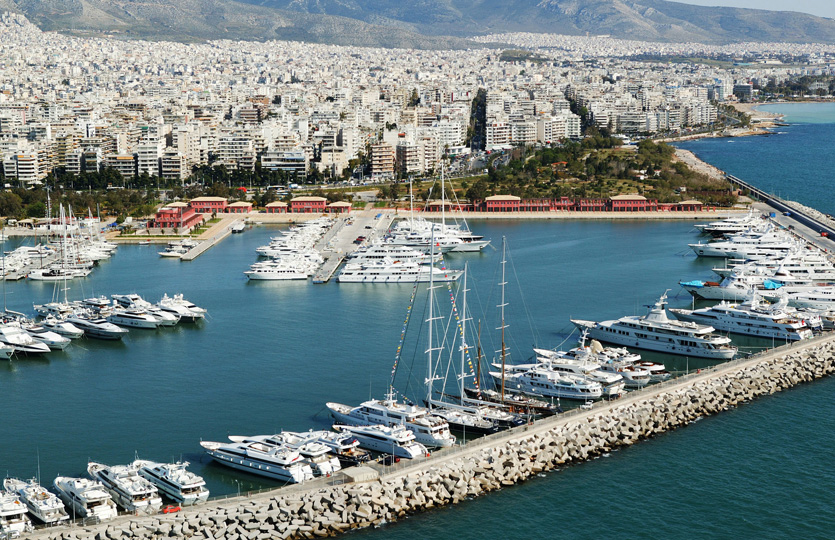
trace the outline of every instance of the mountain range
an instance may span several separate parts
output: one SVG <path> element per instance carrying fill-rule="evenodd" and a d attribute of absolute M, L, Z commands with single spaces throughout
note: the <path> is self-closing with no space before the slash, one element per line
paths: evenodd
<path fill-rule="evenodd" d="M 608 35 L 618 38 L 668 42 L 696 42 L 720 44 L 744 41 L 767 41 L 835 43 L 835 20 L 800 13 L 719 7 L 707 7 L 660 0 L 247 0 L 241 2 L 233 0 L 0 0 L 0 8 L 24 14 L 42 29 L 81 34 L 111 34 L 118 36 L 185 41 L 211 39 L 294 40 L 345 45 L 424 48 L 460 48 L 474 45 L 465 37 L 492 33 L 515 32 L 554 33 L 576 35 Z"/>

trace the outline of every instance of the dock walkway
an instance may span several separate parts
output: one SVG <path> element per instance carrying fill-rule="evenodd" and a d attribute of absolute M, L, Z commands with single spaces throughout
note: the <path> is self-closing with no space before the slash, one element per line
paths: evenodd
<path fill-rule="evenodd" d="M 315 246 L 325 259 L 323 264 L 313 278 L 313 283 L 321 284 L 326 283 L 330 280 L 346 257 L 361 245 L 375 240 L 383 236 L 388 229 L 394 217 L 391 213 L 376 212 L 370 205 L 365 210 L 340 217 L 329 232 Z M 365 240 L 358 244 L 354 242 L 361 236 L 365 236 Z"/>
<path fill-rule="evenodd" d="M 197 240 L 201 240 L 199 244 L 180 257 L 180 261 L 192 261 L 225 238 L 230 234 L 234 224 L 240 220 L 236 217 L 225 217 L 218 223 L 213 225 L 210 229 L 199 236 Z"/>

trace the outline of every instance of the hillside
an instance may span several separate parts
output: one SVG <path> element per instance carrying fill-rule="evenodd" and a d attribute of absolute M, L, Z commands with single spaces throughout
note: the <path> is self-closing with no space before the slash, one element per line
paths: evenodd
<path fill-rule="evenodd" d="M 460 48 L 474 45 L 462 38 L 473 35 L 519 31 L 581 35 L 589 34 L 650 41 L 724 43 L 744 41 L 835 42 L 835 20 L 794 12 L 696 6 L 662 0 L 403 0 L 249 0 L 244 3 L 228 0 L 0 0 L 0 8 L 22 13 L 43 29 L 56 30 L 83 35 L 109 33 L 119 36 L 182 40 L 223 39 L 285 39 L 345 45 L 428 48 Z"/>

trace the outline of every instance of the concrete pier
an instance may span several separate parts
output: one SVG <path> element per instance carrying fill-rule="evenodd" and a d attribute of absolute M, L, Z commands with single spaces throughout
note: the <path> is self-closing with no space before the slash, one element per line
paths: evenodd
<path fill-rule="evenodd" d="M 315 246 L 325 259 L 320 269 L 313 277 L 313 283 L 325 283 L 329 281 L 346 257 L 364 243 L 370 242 L 384 235 L 394 218 L 393 214 L 389 213 L 376 212 L 370 208 L 360 212 L 344 215 L 340 217 L 329 232 Z M 367 239 L 359 244 L 354 242 L 362 235 Z"/>
<path fill-rule="evenodd" d="M 576 463 L 687 424 L 703 416 L 719 412 L 796 385 L 835 373 L 835 334 L 826 334 L 805 342 L 787 346 L 697 372 L 629 394 L 618 401 L 597 403 L 589 410 L 580 409 L 467 443 L 463 446 L 436 451 L 429 457 L 388 467 L 373 465 L 377 473 L 336 476 L 278 490 L 215 501 L 168 516 L 123 517 L 100 525 L 42 530 L 30 536 L 53 540 L 157 539 L 167 537 L 175 538 L 256 540 L 271 538 L 308 538 L 334 535 L 347 530 L 396 520 L 412 513 L 476 497 L 570 463 Z"/>

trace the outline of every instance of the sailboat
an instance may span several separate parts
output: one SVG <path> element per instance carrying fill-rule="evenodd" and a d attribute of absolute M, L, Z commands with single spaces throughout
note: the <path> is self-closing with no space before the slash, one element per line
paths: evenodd
<path fill-rule="evenodd" d="M 524 420 L 513 414 L 488 405 L 465 403 L 464 382 L 472 373 L 467 374 L 466 366 L 469 355 L 469 347 L 466 341 L 467 306 L 466 301 L 468 267 L 465 263 L 463 290 L 462 317 L 458 317 L 454 301 L 452 311 L 457 321 L 457 329 L 461 339 L 459 349 L 461 354 L 458 381 L 458 397 L 448 396 L 445 391 L 441 390 L 441 398 L 434 397 L 433 384 L 436 379 L 432 371 L 435 364 L 434 351 L 439 350 L 433 346 L 434 296 L 433 292 L 434 284 L 430 284 L 429 297 L 428 339 L 429 343 L 427 350 L 430 372 L 427 381 L 427 394 L 426 403 L 434 413 L 446 419 L 450 426 L 465 433 L 492 433 L 504 428 L 522 424 Z"/>
<path fill-rule="evenodd" d="M 447 225 L 445 207 L 445 188 L 444 169 L 442 165 L 441 170 L 441 223 L 437 223 L 421 218 L 414 217 L 412 189 L 410 180 L 410 217 L 398 223 L 391 231 L 388 241 L 395 244 L 407 246 L 424 251 L 429 251 L 429 243 L 432 239 L 433 246 L 442 252 L 468 252 L 480 251 L 491 242 L 471 232 L 464 221 L 464 227 L 457 225 Z"/>
<path fill-rule="evenodd" d="M 368 400 L 355 407 L 333 402 L 325 403 L 333 417 L 340 423 L 355 426 L 363 426 L 371 424 L 379 424 L 387 426 L 403 425 L 414 433 L 416 441 L 426 446 L 433 447 L 445 447 L 454 445 L 456 438 L 450 432 L 448 422 L 439 416 L 432 414 L 430 409 L 409 403 L 401 403 L 396 400 L 392 378 L 385 400 Z M 429 376 L 428 380 L 432 380 L 432 367 L 431 362 L 428 368 Z M 434 317 L 430 303 L 430 320 Z M 430 281 L 430 292 L 434 286 L 434 281 Z M 432 339 L 430 329 L 430 349 Z"/>

